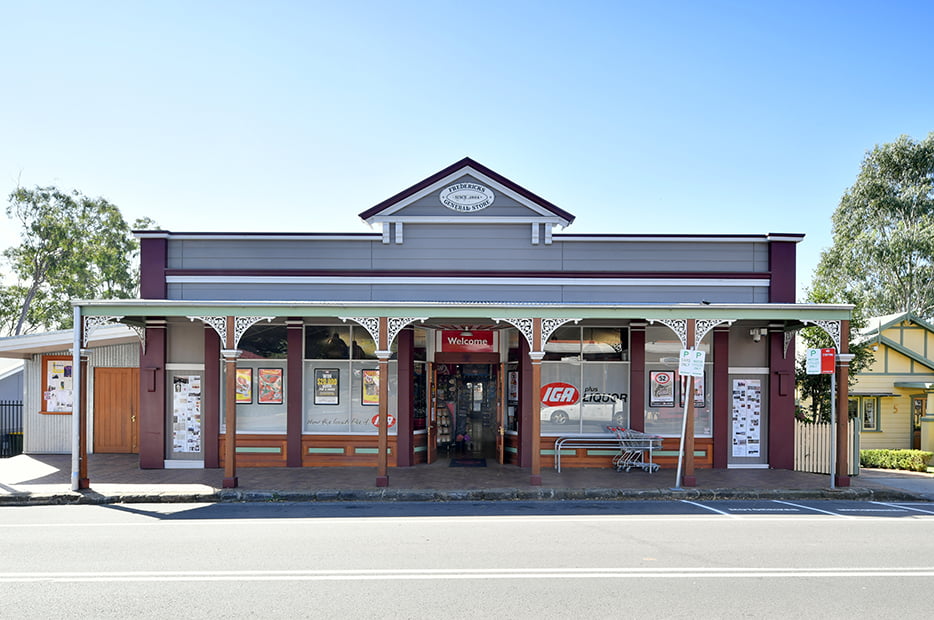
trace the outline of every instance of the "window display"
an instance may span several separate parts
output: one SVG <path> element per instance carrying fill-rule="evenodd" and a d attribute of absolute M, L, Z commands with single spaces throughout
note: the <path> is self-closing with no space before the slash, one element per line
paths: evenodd
<path fill-rule="evenodd" d="M 629 426 L 629 390 L 628 329 L 614 328 L 565 326 L 557 330 L 545 347 L 546 355 L 542 365 L 541 416 L 541 434 L 607 433 L 607 426 Z"/>

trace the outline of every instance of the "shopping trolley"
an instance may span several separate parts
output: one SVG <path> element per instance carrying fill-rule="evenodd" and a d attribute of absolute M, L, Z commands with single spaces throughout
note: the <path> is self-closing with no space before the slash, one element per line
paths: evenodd
<path fill-rule="evenodd" d="M 613 459 L 613 464 L 617 471 L 630 471 L 634 466 L 652 474 L 659 469 L 659 464 L 652 462 L 652 452 L 661 448 L 662 437 L 619 427 L 607 426 L 609 431 L 615 433 L 619 442 L 620 451 Z"/>

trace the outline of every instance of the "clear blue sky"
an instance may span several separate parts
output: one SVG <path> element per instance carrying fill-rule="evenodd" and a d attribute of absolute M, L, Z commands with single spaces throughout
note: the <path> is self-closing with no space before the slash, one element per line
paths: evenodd
<path fill-rule="evenodd" d="M 367 231 L 356 214 L 467 155 L 578 216 L 569 232 L 676 233 L 806 233 L 799 250 L 799 284 L 807 284 L 820 252 L 830 244 L 831 216 L 843 191 L 854 181 L 866 149 L 906 134 L 920 140 L 934 129 L 934 1 L 785 1 L 608 2 L 584 1 L 282 1 L 34 2 L 0 0 L 2 91 L 0 98 L 0 190 L 5 196 L 17 186 L 55 185 L 110 199 L 131 219 L 147 216 L 176 231 Z M 15 243 L 12 221 L 0 218 L 0 247 Z"/>

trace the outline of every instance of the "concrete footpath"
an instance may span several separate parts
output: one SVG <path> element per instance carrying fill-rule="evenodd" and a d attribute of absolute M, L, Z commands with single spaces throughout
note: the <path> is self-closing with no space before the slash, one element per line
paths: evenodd
<path fill-rule="evenodd" d="M 836 499 L 894 501 L 934 501 L 934 475 L 866 469 L 851 479 L 851 486 L 831 490 L 829 476 L 782 470 L 752 469 L 696 470 L 697 486 L 675 488 L 675 471 L 666 469 L 652 474 L 643 471 L 617 472 L 611 469 L 565 469 L 560 473 L 543 463 L 542 486 L 531 486 L 527 469 L 487 462 L 486 467 L 451 467 L 446 459 L 434 464 L 389 469 L 390 487 L 377 488 L 375 467 L 305 468 L 240 468 L 237 489 L 221 489 L 222 469 L 182 469 L 140 470 L 136 455 L 90 455 L 89 464 L 90 489 L 79 492 L 70 491 L 71 458 L 67 455 L 22 455 L 0 460 L 0 505 L 87 504 L 188 502 L 360 501 L 640 500 L 717 499 Z"/>

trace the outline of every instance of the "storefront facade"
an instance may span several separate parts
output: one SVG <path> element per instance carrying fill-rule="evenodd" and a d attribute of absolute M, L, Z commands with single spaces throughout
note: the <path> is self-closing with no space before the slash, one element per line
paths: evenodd
<path fill-rule="evenodd" d="M 803 235 L 650 235 L 557 233 L 572 224 L 574 216 L 474 161 L 465 158 L 359 215 L 380 233 L 217 233 L 139 232 L 142 249 L 141 300 L 77 302 L 75 348 L 98 326 L 119 320 L 135 328 L 141 342 L 139 444 L 141 467 L 224 467 L 224 485 L 236 486 L 236 466 L 376 466 L 378 484 L 388 484 L 390 467 L 409 467 L 466 454 L 529 469 L 533 485 L 550 461 L 557 436 L 605 434 L 609 425 L 665 436 L 664 449 L 655 458 L 666 468 L 677 462 L 685 395 L 676 369 L 680 350 L 694 348 L 707 352 L 705 370 L 691 390 L 693 446 L 686 455 L 692 467 L 793 467 L 794 420 L 793 334 L 806 322 L 820 325 L 845 345 L 850 307 L 795 304 L 795 248 Z M 562 455 L 563 467 L 606 466 L 613 450 L 576 449 Z M 87 447 L 75 422 L 77 453 Z"/>

